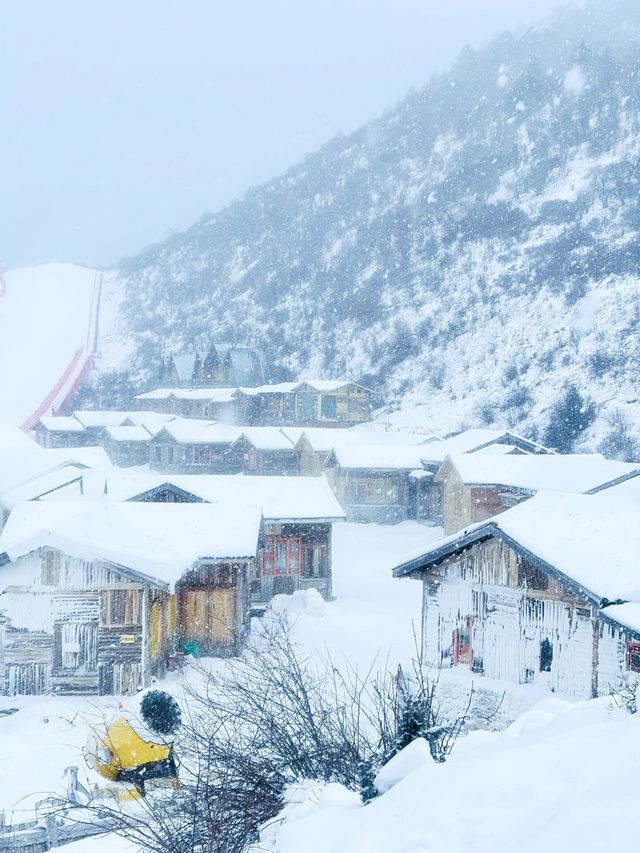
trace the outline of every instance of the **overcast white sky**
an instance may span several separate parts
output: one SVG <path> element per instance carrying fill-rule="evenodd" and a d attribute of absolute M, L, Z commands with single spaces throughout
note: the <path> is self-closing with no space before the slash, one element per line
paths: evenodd
<path fill-rule="evenodd" d="M 500 30 L 517 28 L 547 17 L 560 0 L 213 0 L 2 0 L 2 47 L 0 51 L 0 175 L 3 203 L 0 209 L 0 263 L 14 266 L 60 259 L 105 265 L 195 221 L 205 210 L 214 211 L 255 184 L 276 175 L 340 131 L 347 132 L 376 115 L 452 61 L 464 44 L 481 45 Z"/>

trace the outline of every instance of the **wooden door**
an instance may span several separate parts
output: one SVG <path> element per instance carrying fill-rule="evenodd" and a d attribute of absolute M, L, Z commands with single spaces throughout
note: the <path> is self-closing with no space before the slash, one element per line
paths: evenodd
<path fill-rule="evenodd" d="M 232 644 L 235 640 L 234 607 L 234 589 L 230 587 L 212 589 L 200 588 L 182 590 L 180 594 L 180 631 L 183 642 L 196 644 L 201 654 L 213 651 L 218 647 Z"/>

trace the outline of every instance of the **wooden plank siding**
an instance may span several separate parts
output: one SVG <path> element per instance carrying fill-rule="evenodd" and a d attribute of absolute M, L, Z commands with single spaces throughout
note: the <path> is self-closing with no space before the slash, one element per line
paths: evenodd
<path fill-rule="evenodd" d="M 624 669 L 624 633 L 605 623 L 594 604 L 565 587 L 559 580 L 543 572 L 506 544 L 494 538 L 475 543 L 463 552 L 448 558 L 423 575 L 423 654 L 426 663 L 437 666 L 467 663 L 476 671 L 494 679 L 537 684 L 563 694 L 584 698 L 607 694 L 611 685 L 618 683 Z M 464 658 L 460 653 L 461 643 L 464 647 Z"/>

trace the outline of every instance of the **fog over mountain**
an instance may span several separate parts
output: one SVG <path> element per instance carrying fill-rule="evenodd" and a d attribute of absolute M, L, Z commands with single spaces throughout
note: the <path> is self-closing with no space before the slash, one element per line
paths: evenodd
<path fill-rule="evenodd" d="M 150 383 L 161 351 L 178 351 L 231 335 L 261 345 L 284 373 L 357 378 L 379 389 L 391 418 L 452 428 L 469 423 L 506 422 L 543 437 L 566 389 L 574 385 L 585 417 L 583 443 L 619 452 L 638 416 L 637 384 L 640 377 L 639 298 L 640 10 L 626 0 L 562 12 L 553 22 L 520 35 L 501 35 L 482 51 L 465 50 L 447 74 L 437 76 L 384 115 L 350 135 L 338 137 L 283 175 L 188 229 L 122 263 L 118 271 L 123 298 L 120 326 L 134 345 L 132 378 Z"/>

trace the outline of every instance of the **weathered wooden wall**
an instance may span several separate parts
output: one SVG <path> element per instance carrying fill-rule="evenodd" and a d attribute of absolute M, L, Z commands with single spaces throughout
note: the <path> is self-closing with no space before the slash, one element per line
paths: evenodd
<path fill-rule="evenodd" d="M 617 684 L 625 667 L 623 632 L 612 629 L 601 620 L 596 606 L 563 587 L 560 582 L 545 575 L 500 541 L 491 539 L 472 546 L 462 554 L 446 560 L 425 577 L 423 605 L 423 651 L 426 663 L 456 665 L 456 640 L 468 635 L 470 648 L 468 661 L 475 670 L 495 679 L 542 685 L 560 693 L 585 698 L 609 693 L 609 686 Z M 542 644 L 545 640 L 551 645 L 553 656 L 549 671 L 544 671 L 541 655 Z"/>

